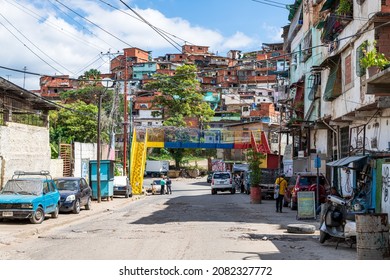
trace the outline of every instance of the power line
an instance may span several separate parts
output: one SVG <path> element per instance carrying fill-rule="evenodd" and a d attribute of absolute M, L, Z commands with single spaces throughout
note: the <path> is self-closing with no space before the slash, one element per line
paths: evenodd
<path fill-rule="evenodd" d="M 98 37 L 94 32 L 90 30 L 73 18 L 66 13 L 61 9 L 54 3 L 53 4 L 52 0 L 49 0 L 49 1 L 53 6 L 56 9 L 66 16 L 68 18 L 74 22 L 84 30 L 88 31 L 90 35 L 91 34 L 94 37 L 111 47 L 114 48 L 110 43 Z M 93 44 L 85 40 L 82 41 L 84 41 L 91 45 L 93 45 L 96 49 L 101 50 L 101 47 Z"/>
<path fill-rule="evenodd" d="M 72 73 L 72 71 L 71 71 L 64 66 L 60 64 L 60 63 L 56 61 L 43 51 L 35 44 L 28 38 L 18 29 L 2 14 L 0 12 L 0 16 L 5 19 L 8 24 L 10 25 L 22 36 L 37 49 L 44 55 L 52 61 L 60 66 L 67 71 Z M 55 69 L 54 67 L 51 68 Z"/>
<path fill-rule="evenodd" d="M 39 21 L 62 33 L 75 40 L 88 45 L 100 51 L 101 51 L 101 47 L 97 45 L 90 42 L 86 40 L 81 37 L 78 37 L 64 29 L 64 28 L 57 25 L 44 17 L 44 16 L 40 15 L 17 2 L 13 3 L 8 0 L 4 0 L 7 1 L 11 5 Z M 108 45 L 110 45 L 108 43 L 102 40 L 90 31 L 88 30 L 90 34 L 94 35 L 95 37 Z M 59 8 L 52 3 L 52 5 L 63 13 L 65 13 L 59 9 Z"/>
<path fill-rule="evenodd" d="M 54 0 L 58 3 L 78 16 L 88 22 L 94 26 L 98 28 L 107 34 L 113 37 L 119 41 L 130 47 L 134 47 L 120 38 L 111 33 L 93 22 L 83 16 L 74 10 L 62 3 L 58 0 Z"/>
<path fill-rule="evenodd" d="M 267 0 L 268 2 L 272 2 L 270 3 L 269 3 L 257 0 L 251 0 L 254 2 L 266 5 L 275 7 L 288 10 L 288 9 L 286 5 L 281 5 L 283 4 L 279 3 L 273 1 Z M 272 4 L 272 3 L 276 3 L 277 4 Z"/>
<path fill-rule="evenodd" d="M 156 27 L 151 24 L 139 14 L 133 9 L 124 2 L 125 1 L 120 0 L 121 3 L 123 4 L 135 14 L 144 22 L 148 25 L 162 37 L 170 44 L 176 49 L 179 51 L 182 51 L 173 43 L 175 43 L 180 46 L 180 44 L 179 44 L 170 38 L 166 36 L 159 31 Z"/>
<path fill-rule="evenodd" d="M 9 29 L 1 22 L 0 23 L 1 25 L 22 44 L 31 52 L 36 56 L 42 61 L 50 67 L 54 69 L 56 71 L 60 73 L 62 72 L 60 71 L 54 67 L 45 60 L 35 52 L 21 40 Z M 22 72 L 25 73 L 27 72 Z"/>
<path fill-rule="evenodd" d="M 107 1 L 99 0 L 101 2 L 114 9 L 131 17 L 139 21 L 143 22 L 144 21 L 126 12 L 121 9 L 116 7 L 111 4 L 106 2 Z M 194 45 L 193 43 L 189 42 L 186 40 L 177 36 L 162 29 L 155 26 L 154 26 L 156 29 L 168 35 L 178 39 L 182 41 L 191 44 L 189 45 Z"/>

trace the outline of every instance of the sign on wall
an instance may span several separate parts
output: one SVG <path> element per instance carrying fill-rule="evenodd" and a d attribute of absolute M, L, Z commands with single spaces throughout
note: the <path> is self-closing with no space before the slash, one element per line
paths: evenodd
<path fill-rule="evenodd" d="M 390 215 L 390 168 L 390 164 L 383 164 L 382 167 L 382 192 L 381 211 L 383 213 L 387 213 Z"/>

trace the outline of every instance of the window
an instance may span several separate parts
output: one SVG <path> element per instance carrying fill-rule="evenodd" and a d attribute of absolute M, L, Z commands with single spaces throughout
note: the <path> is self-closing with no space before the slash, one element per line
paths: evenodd
<path fill-rule="evenodd" d="M 49 192 L 49 187 L 47 182 L 44 182 L 43 185 L 43 193 L 45 194 Z"/>
<path fill-rule="evenodd" d="M 350 54 L 345 58 L 344 65 L 344 75 L 345 87 L 346 87 L 352 83 L 352 67 L 351 58 L 351 54 Z"/>
<path fill-rule="evenodd" d="M 356 61 L 356 75 L 359 77 L 361 77 L 366 74 L 364 73 L 366 72 L 364 68 L 361 66 L 361 62 L 360 61 L 363 56 L 363 49 L 364 51 L 366 44 L 367 46 L 367 41 L 366 41 L 360 45 L 356 50 L 356 55 L 355 53 Z"/>
<path fill-rule="evenodd" d="M 349 128 L 348 126 L 340 129 L 340 135 L 341 153 L 341 158 L 346 157 L 349 155 Z"/>

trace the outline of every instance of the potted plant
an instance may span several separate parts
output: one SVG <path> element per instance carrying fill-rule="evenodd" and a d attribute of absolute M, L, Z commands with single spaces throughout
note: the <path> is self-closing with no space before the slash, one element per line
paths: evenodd
<path fill-rule="evenodd" d="M 261 179 L 261 165 L 262 161 L 265 157 L 263 153 L 255 151 L 254 149 L 249 149 L 247 152 L 247 159 L 249 167 L 250 175 L 249 180 L 250 178 L 250 185 L 251 203 L 261 203 L 261 189 L 260 185 Z"/>
<path fill-rule="evenodd" d="M 336 14 L 340 16 L 346 16 L 351 14 L 352 10 L 352 5 L 351 0 L 340 0 L 340 2 L 336 10 Z"/>
<path fill-rule="evenodd" d="M 370 77 L 375 74 L 386 68 L 390 65 L 390 61 L 387 58 L 383 53 L 379 53 L 376 47 L 376 41 L 375 41 L 371 44 L 367 42 L 366 43 L 363 47 L 363 56 L 360 60 L 361 66 L 367 70 L 369 77 Z M 370 45 L 373 48 L 369 51 L 367 50 Z"/>

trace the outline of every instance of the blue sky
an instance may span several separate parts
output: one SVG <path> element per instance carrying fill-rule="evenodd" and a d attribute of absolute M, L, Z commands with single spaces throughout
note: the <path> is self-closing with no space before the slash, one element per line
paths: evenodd
<path fill-rule="evenodd" d="M 63 74 L 77 77 L 87 70 L 93 68 L 107 73 L 110 57 L 101 53 L 122 51 L 126 47 L 137 47 L 152 52 L 153 58 L 170 52 L 176 54 L 185 41 L 198 45 L 209 46 L 211 52 L 225 55 L 230 50 L 254 51 L 260 49 L 262 43 L 281 42 L 281 27 L 288 25 L 287 10 L 271 6 L 280 4 L 292 4 L 295 0 L 261 0 L 257 2 L 250 0 L 124 0 L 125 3 L 156 27 L 176 36 L 172 37 L 179 46 L 175 48 L 143 22 L 119 0 L 0 0 L 0 40 L 4 51 L 0 53 L 0 66 L 22 70 L 25 66 L 29 72 L 51 75 Z M 25 80 L 24 74 L 8 70 L 0 69 L 0 75 L 21 86 L 25 84 L 27 89 L 39 89 L 39 76 L 27 75 Z"/>

